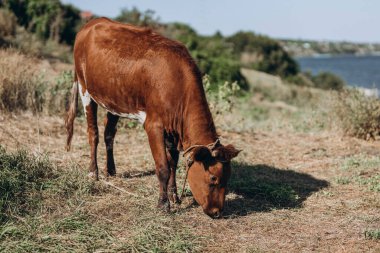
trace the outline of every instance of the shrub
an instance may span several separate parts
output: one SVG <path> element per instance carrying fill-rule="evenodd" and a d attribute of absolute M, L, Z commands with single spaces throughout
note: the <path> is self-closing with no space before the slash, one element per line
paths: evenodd
<path fill-rule="evenodd" d="M 17 19 L 15 15 L 11 12 L 8 10 L 4 9 L 0 9 L 0 38 L 3 38 L 9 36 L 14 36 L 16 32 L 17 23 Z"/>
<path fill-rule="evenodd" d="M 291 76 L 287 78 L 286 79 L 287 82 L 301 86 L 304 86 L 311 87 L 315 86 L 312 80 L 312 76 L 311 78 L 307 73 L 298 73 L 297 75 Z"/>
<path fill-rule="evenodd" d="M 299 72 L 299 67 L 295 60 L 283 49 L 279 42 L 268 37 L 267 36 L 257 35 L 252 32 L 245 32 L 241 31 L 227 38 L 227 41 L 232 43 L 234 48 L 234 52 L 240 57 L 242 53 L 249 53 L 255 55 L 253 62 L 250 62 L 252 67 L 258 70 L 283 77 L 287 77 L 295 75 Z"/>
<path fill-rule="evenodd" d="M 347 135 L 358 137 L 364 139 L 372 139 L 380 133 L 380 100 L 373 97 L 368 97 L 358 90 L 354 89 L 346 89 L 336 95 L 336 99 L 333 103 L 333 114 L 338 124 Z"/>
<path fill-rule="evenodd" d="M 49 96 L 48 111 L 50 114 L 65 113 L 69 105 L 71 96 L 71 90 L 74 79 L 73 72 L 71 71 L 64 71 L 56 78 L 55 85 L 52 86 L 49 92 Z"/>
<path fill-rule="evenodd" d="M 42 107 L 44 102 L 44 92 L 46 87 L 46 83 L 42 79 L 41 75 L 39 75 L 35 67 L 35 62 L 33 59 L 19 53 L 9 50 L 0 50 L 0 109 L 11 112 L 30 109 L 35 112 L 38 111 L 42 111 Z"/>
<path fill-rule="evenodd" d="M 311 78 L 316 88 L 327 89 L 337 90 L 341 90 L 345 85 L 345 83 L 341 78 L 334 74 L 329 72 L 322 72 L 317 75 Z"/>
<path fill-rule="evenodd" d="M 240 91 L 240 87 L 236 82 L 230 83 L 226 81 L 223 85 L 219 85 L 213 86 L 210 81 L 210 77 L 206 74 L 203 78 L 203 83 L 207 97 L 208 102 L 211 110 L 214 114 L 221 114 L 227 112 L 231 112 L 235 102 L 236 94 Z"/>

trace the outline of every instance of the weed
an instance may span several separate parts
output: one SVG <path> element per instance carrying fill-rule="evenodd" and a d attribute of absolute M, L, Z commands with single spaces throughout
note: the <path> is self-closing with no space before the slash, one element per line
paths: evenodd
<path fill-rule="evenodd" d="M 345 185 L 351 183 L 351 182 L 350 178 L 346 177 L 338 177 L 337 179 L 336 177 L 336 181 L 338 184 Z"/>
<path fill-rule="evenodd" d="M 208 74 L 203 77 L 203 83 L 208 100 L 211 111 L 215 114 L 221 114 L 227 112 L 231 112 L 232 109 L 235 103 L 235 96 L 240 89 L 240 86 L 235 82 L 232 83 L 226 82 L 222 85 L 215 86 L 211 84 Z"/>
<path fill-rule="evenodd" d="M 49 114 L 62 114 L 66 112 L 68 108 L 70 102 L 71 94 L 71 90 L 74 80 L 73 71 L 62 71 L 56 79 L 55 84 L 49 90 L 49 97 L 48 108 Z M 82 103 L 78 103 L 78 115 L 82 115 L 83 110 L 82 107 Z"/>
<path fill-rule="evenodd" d="M 380 240 L 380 229 L 376 229 L 372 230 L 367 230 L 364 232 L 365 238 L 370 239 L 376 240 Z"/>

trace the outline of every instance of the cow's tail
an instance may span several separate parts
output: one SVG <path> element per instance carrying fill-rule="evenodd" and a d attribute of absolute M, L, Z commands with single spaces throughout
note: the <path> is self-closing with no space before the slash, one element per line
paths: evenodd
<path fill-rule="evenodd" d="M 70 150 L 74 129 L 74 118 L 75 120 L 78 104 L 78 85 L 79 85 L 76 73 L 75 72 L 73 87 L 72 85 L 71 94 L 71 100 L 66 114 L 65 123 L 67 133 L 66 150 L 68 151 Z"/>

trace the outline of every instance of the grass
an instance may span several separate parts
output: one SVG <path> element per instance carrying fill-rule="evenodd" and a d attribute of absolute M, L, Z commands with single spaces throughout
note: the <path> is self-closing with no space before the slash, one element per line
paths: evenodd
<path fill-rule="evenodd" d="M 12 50 L 0 50 L 0 109 L 4 111 L 13 112 L 23 110 L 38 111 L 42 111 L 43 104 L 45 99 L 44 96 L 45 94 L 46 84 L 41 75 L 36 68 L 36 59 L 24 55 Z"/>
<path fill-rule="evenodd" d="M 195 252 L 201 250 L 202 237 L 195 235 L 186 228 L 175 221 L 175 216 L 167 216 L 157 213 L 155 208 L 148 208 L 140 202 L 145 199 L 133 199 L 120 203 L 117 210 L 128 209 L 127 205 L 131 205 L 130 201 L 139 201 L 134 204 L 134 212 L 140 214 L 129 225 L 134 233 L 123 239 L 118 236 L 125 229 L 122 223 L 117 225 L 111 221 L 115 218 L 107 209 L 104 213 L 95 211 L 86 205 L 98 197 L 115 193 L 104 185 L 87 178 L 84 171 L 74 164 L 66 167 L 58 167 L 49 161 L 46 156 L 29 154 L 25 151 L 17 151 L 13 153 L 9 153 L 1 146 L 0 151 L 0 190 L 6 194 L 1 194 L 0 252 L 93 252 L 99 250 L 103 251 L 146 252 Z"/>
<path fill-rule="evenodd" d="M 348 184 L 352 182 L 356 183 L 362 186 L 366 186 L 369 191 L 380 192 L 380 158 L 377 156 L 371 156 L 360 154 L 361 155 L 356 155 L 348 157 L 341 162 L 340 167 L 342 171 L 346 172 L 348 175 L 338 178 L 337 183 L 344 184 Z"/>
<path fill-rule="evenodd" d="M 19 151 L 9 155 L 1 145 L 0 147 L 0 188 L 3 193 L 0 198 L 0 222 L 3 222 L 15 216 L 24 215 L 38 208 L 39 205 L 43 198 L 40 193 L 40 190 L 46 188 L 46 178 L 47 178 L 52 176 L 52 164 L 43 156 L 33 158 L 26 153 L 26 151 Z"/>
<path fill-rule="evenodd" d="M 365 236 L 367 239 L 380 240 L 380 229 L 375 229 L 373 230 L 367 230 L 364 232 Z"/>

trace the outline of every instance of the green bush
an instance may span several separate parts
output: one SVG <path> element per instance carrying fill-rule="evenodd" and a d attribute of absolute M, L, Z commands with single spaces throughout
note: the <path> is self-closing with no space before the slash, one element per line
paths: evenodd
<path fill-rule="evenodd" d="M 298 73 L 297 75 L 291 76 L 287 78 L 286 79 L 287 82 L 301 86 L 311 87 L 315 86 L 315 85 L 312 80 L 312 76 L 310 76 L 306 73 Z"/>
<path fill-rule="evenodd" d="M 75 35 L 81 23 L 80 14 L 79 16 L 80 11 L 72 6 L 63 4 L 58 0 L 30 0 L 26 1 L 14 0 L 8 0 L 1 4 L 15 14 L 19 25 L 25 28 L 29 32 L 36 34 L 41 40 L 53 40 L 60 43 L 73 44 L 75 37 Z"/>
<path fill-rule="evenodd" d="M 254 61 L 250 63 L 250 66 L 257 70 L 265 72 L 283 77 L 287 77 L 295 75 L 299 72 L 299 67 L 295 60 L 282 48 L 278 41 L 271 39 L 267 36 L 257 35 L 252 32 L 243 32 L 241 31 L 227 38 L 227 42 L 233 43 L 234 52 L 240 57 L 242 53 L 248 53 L 256 55 L 253 57 Z"/>
<path fill-rule="evenodd" d="M 236 96 L 240 89 L 240 86 L 235 82 L 232 83 L 226 82 L 222 85 L 212 85 L 210 81 L 210 77 L 206 74 L 203 78 L 203 83 L 210 109 L 214 115 L 217 114 L 222 114 L 227 112 L 231 112 L 232 109 L 236 101 Z"/>
<path fill-rule="evenodd" d="M 333 104 L 333 120 L 335 120 L 342 129 L 345 134 L 364 139 L 374 139 L 380 132 L 380 99 L 365 96 L 361 91 L 354 89 L 345 89 L 336 95 L 336 98 Z"/>
<path fill-rule="evenodd" d="M 345 83 L 341 78 L 334 74 L 329 72 L 322 72 L 317 75 L 311 78 L 313 82 L 315 87 L 318 88 L 330 90 L 341 90 L 344 86 L 345 88 Z"/>
<path fill-rule="evenodd" d="M 227 42 L 225 38 L 218 33 L 213 36 L 200 36 L 189 25 L 178 23 L 171 23 L 162 27 L 163 31 L 162 33 L 170 38 L 181 41 L 186 46 L 197 63 L 198 66 L 203 74 L 208 74 L 214 85 L 223 85 L 226 81 L 230 83 L 237 82 L 242 89 L 247 89 L 248 87 L 247 83 L 244 77 L 241 75 L 240 70 L 241 65 L 237 56 L 233 52 L 233 48 L 231 43 Z"/>

